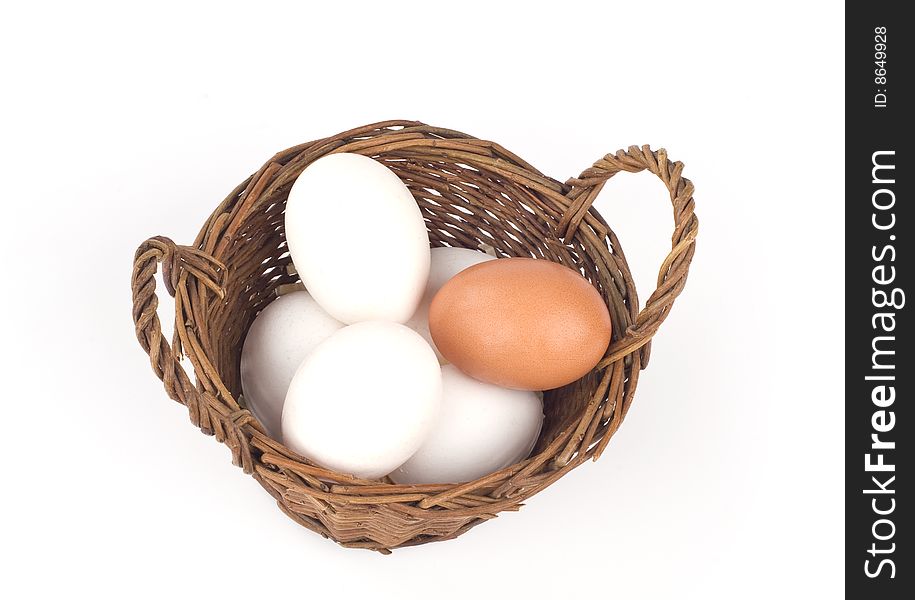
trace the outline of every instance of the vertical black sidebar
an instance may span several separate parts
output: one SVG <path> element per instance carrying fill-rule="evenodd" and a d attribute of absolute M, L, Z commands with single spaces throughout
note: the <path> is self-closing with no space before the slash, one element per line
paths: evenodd
<path fill-rule="evenodd" d="M 915 448 L 915 412 L 909 407 L 915 400 L 915 363 L 911 355 L 912 318 L 909 303 L 914 303 L 912 245 L 913 235 L 911 165 L 913 154 L 908 123 L 914 120 L 911 90 L 913 22 L 905 17 L 907 3 L 857 1 L 846 4 L 846 199 L 846 372 L 846 588 L 848 597 L 880 599 L 915 598 L 915 565 L 911 561 L 913 498 L 910 494 Z"/>

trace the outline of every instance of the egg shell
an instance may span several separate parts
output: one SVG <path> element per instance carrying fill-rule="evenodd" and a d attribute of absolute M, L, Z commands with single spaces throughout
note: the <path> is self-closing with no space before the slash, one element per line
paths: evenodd
<path fill-rule="evenodd" d="M 506 389 L 476 380 L 449 364 L 442 367 L 443 396 L 441 409 L 434 425 L 420 448 L 406 463 L 390 474 L 391 480 L 401 484 L 456 483 L 471 481 L 521 461 L 529 455 L 537 440 L 543 423 L 543 401 L 537 392 Z"/>
<path fill-rule="evenodd" d="M 288 447 L 318 464 L 336 471 L 370 479 L 382 477 L 402 464 L 419 448 L 435 420 L 439 407 L 442 390 L 440 367 L 431 348 L 419 335 L 403 325 L 391 322 L 367 321 L 342 328 L 316 347 L 303 361 L 289 386 L 282 417 L 283 440 Z"/>
<path fill-rule="evenodd" d="M 441 365 L 447 362 L 436 347 L 430 333 L 428 320 L 429 306 L 434 296 L 445 283 L 458 273 L 470 266 L 495 259 L 494 257 L 479 251 L 464 248 L 450 247 L 437 247 L 431 249 L 431 259 L 429 276 L 423 296 L 415 313 L 405 324 L 421 335 L 432 347 Z"/>
<path fill-rule="evenodd" d="M 241 354 L 240 371 L 242 388 L 247 406 L 264 427 L 267 433 L 276 439 L 280 439 L 282 409 L 287 390 L 298 367 L 311 350 L 345 325 L 326 313 L 306 291 L 295 291 L 279 297 L 266 306 L 255 318 L 246 335 Z"/>
<path fill-rule="evenodd" d="M 408 321 L 418 307 L 429 274 L 430 252 L 428 236 L 422 215 L 411 193 L 395 174 L 379 162 L 359 154 L 339 153 L 325 156 L 310 164 L 299 176 L 289 192 L 285 216 L 285 234 L 292 261 L 305 286 L 319 304 L 332 316 L 346 324 L 368 320 Z"/>
<path fill-rule="evenodd" d="M 527 258 L 507 258 L 479 264 L 466 269 L 447 282 L 435 296 L 430 306 L 429 321 L 431 334 L 438 349 L 447 360 L 472 377 L 504 387 L 531 390 L 552 389 L 573 382 L 588 373 L 602 358 L 611 338 L 611 319 L 603 299 L 596 289 L 577 272 L 552 261 Z"/>

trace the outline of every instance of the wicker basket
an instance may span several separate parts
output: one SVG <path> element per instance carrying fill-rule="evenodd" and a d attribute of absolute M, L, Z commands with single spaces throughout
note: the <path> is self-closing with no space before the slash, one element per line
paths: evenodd
<path fill-rule="evenodd" d="M 681 176 L 683 163 L 669 161 L 665 151 L 636 146 L 603 157 L 577 177 L 560 184 L 499 145 L 450 130 L 410 121 L 390 121 L 366 126 L 281 151 L 229 194 L 206 221 L 192 246 L 180 246 L 163 237 L 149 238 L 136 252 L 132 276 L 133 312 L 137 337 L 169 396 L 187 407 L 193 424 L 231 449 L 233 463 L 255 478 L 276 500 L 280 508 L 296 522 L 343 545 L 380 551 L 452 538 L 506 510 L 518 510 L 523 502 L 587 460 L 598 458 L 625 417 L 634 395 L 640 371 L 648 364 L 650 341 L 685 285 L 698 229 L 691 182 Z M 297 282 L 284 241 L 284 205 L 292 183 L 310 162 L 331 152 L 357 152 L 379 160 L 397 174 L 411 190 L 424 215 L 432 246 L 491 247 L 501 256 L 530 256 L 562 263 L 580 271 L 603 295 L 613 320 L 613 338 L 604 359 L 591 373 L 570 385 L 545 393 L 545 422 L 538 442 L 530 458 L 478 480 L 454 485 L 396 485 L 388 481 L 363 480 L 318 467 L 266 435 L 241 398 L 239 366 L 243 338 L 255 315 L 276 297 L 278 287 Z M 620 171 L 639 172 L 645 169 L 658 176 L 669 190 L 675 219 L 671 251 L 661 266 L 656 289 L 641 312 L 629 268 L 616 235 L 591 205 L 606 181 Z M 163 337 L 157 313 L 155 274 L 160 262 L 167 291 L 175 298 L 175 335 L 171 344 Z M 196 384 L 179 363 L 182 354 L 194 366 Z M 342 240 L 346 222 L 327 223 L 340 230 Z"/>

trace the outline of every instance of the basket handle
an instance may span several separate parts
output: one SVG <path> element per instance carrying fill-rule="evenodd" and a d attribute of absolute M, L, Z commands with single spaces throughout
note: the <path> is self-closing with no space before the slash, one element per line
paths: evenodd
<path fill-rule="evenodd" d="M 222 277 L 225 272 L 225 266 L 197 248 L 177 245 L 167 237 L 157 236 L 147 240 L 140 245 L 135 254 L 131 283 L 133 300 L 133 318 L 138 341 L 149 356 L 153 370 L 163 383 L 168 394 L 172 399 L 189 406 L 196 403 L 198 393 L 170 345 L 163 335 L 157 312 L 158 306 L 155 277 L 160 262 L 165 286 L 170 295 L 174 298 L 183 274 L 192 276 L 219 296 L 223 296 Z"/>
<path fill-rule="evenodd" d="M 559 221 L 558 231 L 563 239 L 572 239 L 582 222 L 602 228 L 598 218 L 588 212 L 606 181 L 621 171 L 636 173 L 647 170 L 657 176 L 668 189 L 674 215 L 674 230 L 672 236 L 672 248 L 660 267 L 656 289 L 651 295 L 633 323 L 619 340 L 611 344 L 598 367 L 603 368 L 647 345 L 669 313 L 674 301 L 684 288 L 695 247 L 695 241 L 698 231 L 698 220 L 694 212 L 695 204 L 693 198 L 694 187 L 691 181 L 682 177 L 683 163 L 669 161 L 665 150 L 652 151 L 648 144 L 641 147 L 633 146 L 601 158 L 577 177 L 569 179 L 565 184 L 570 188 L 565 197 L 571 202 Z M 642 364 L 647 362 L 647 354 Z"/>

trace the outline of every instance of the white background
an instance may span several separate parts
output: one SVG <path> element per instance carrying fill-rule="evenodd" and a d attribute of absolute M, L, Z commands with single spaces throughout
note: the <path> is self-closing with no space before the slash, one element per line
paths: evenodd
<path fill-rule="evenodd" d="M 0 238 L 3 400 L 0 595 L 6 597 L 77 596 L 90 590 L 96 597 L 348 598 L 461 597 L 771 598 L 838 597 L 843 575 L 843 271 L 844 17 L 835 3 L 563 2 L 546 4 L 377 2 L 359 7 L 336 3 L 7 3 L 0 11 L 2 234 Z M 454 541 L 381 554 L 341 548 L 288 521 L 256 483 L 230 464 L 228 450 L 190 425 L 185 409 L 168 399 L 134 337 L 128 283 L 134 248 L 156 233 L 189 244 L 208 214 L 230 190 L 278 149 L 390 117 L 416 119 L 496 140 L 559 180 L 578 173 L 603 154 L 634 143 L 665 147 L 695 183 L 701 231 L 688 287 L 658 336 L 627 420 L 599 462 L 586 464 L 513 513 L 479 527 Z M 596 204 L 619 234 L 645 299 L 670 242 L 671 210 L 662 186 L 650 176 L 621 175 L 608 184 Z"/>

